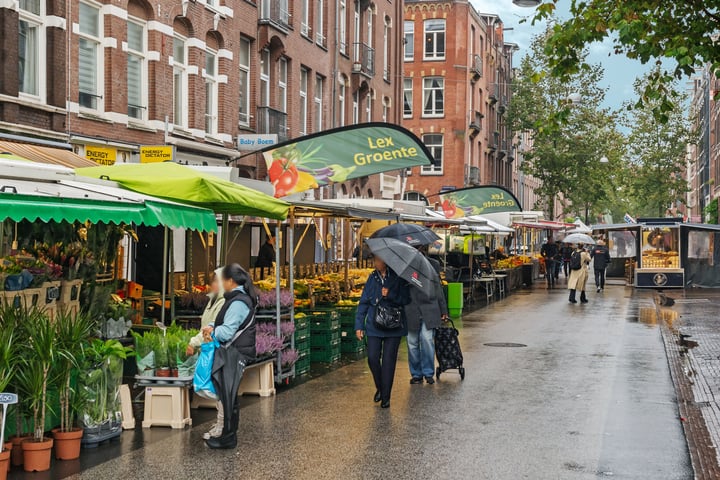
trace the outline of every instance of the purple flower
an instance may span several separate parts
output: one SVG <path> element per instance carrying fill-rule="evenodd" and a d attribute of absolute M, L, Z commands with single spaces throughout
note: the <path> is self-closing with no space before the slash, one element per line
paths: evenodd
<path fill-rule="evenodd" d="M 287 367 L 291 366 L 296 363 L 299 358 L 299 354 L 297 350 L 293 349 L 289 349 L 282 352 L 281 357 L 281 364 Z"/>
<path fill-rule="evenodd" d="M 273 335 L 264 334 L 256 333 L 256 355 L 264 355 L 273 353 L 278 351 L 282 349 L 284 345 L 284 339 Z"/>

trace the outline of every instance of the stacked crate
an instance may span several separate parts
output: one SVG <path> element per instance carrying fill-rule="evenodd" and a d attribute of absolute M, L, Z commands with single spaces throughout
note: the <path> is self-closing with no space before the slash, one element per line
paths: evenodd
<path fill-rule="evenodd" d="M 310 369 L 310 355 L 311 351 L 310 340 L 310 331 L 309 316 L 303 316 L 299 318 L 296 315 L 295 320 L 294 344 L 299 356 L 295 366 L 295 375 L 298 376 L 308 373 Z"/>
<path fill-rule="evenodd" d="M 338 307 L 338 313 L 340 317 L 341 331 L 341 349 L 342 353 L 347 353 L 358 354 L 365 351 L 365 345 L 364 341 L 359 341 L 356 336 L 355 329 L 355 316 L 357 308 L 355 307 Z"/>
<path fill-rule="evenodd" d="M 314 311 L 310 321 L 310 337 L 311 353 L 310 357 L 312 362 L 333 363 L 339 361 L 341 356 L 340 321 L 336 311 L 327 310 L 329 311 Z"/>

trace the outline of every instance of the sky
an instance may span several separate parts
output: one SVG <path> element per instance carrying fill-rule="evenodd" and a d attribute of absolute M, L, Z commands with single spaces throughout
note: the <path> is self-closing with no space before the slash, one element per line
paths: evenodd
<path fill-rule="evenodd" d="M 650 69 L 651 65 L 643 65 L 638 61 L 631 60 L 621 55 L 608 55 L 612 50 L 611 40 L 594 44 L 590 47 L 589 62 L 595 64 L 601 64 L 606 72 L 602 85 L 609 88 L 605 99 L 605 106 L 618 110 L 625 101 L 634 101 L 633 84 L 636 78 L 642 75 Z M 505 32 L 505 41 L 518 44 L 521 50 L 514 57 L 515 67 L 519 66 L 521 58 L 527 53 L 533 37 L 544 30 L 544 25 L 537 24 L 534 28 L 529 22 L 519 23 L 521 19 L 534 14 L 534 9 L 518 7 L 513 4 L 511 0 L 471 0 L 471 2 L 480 13 L 490 13 L 499 15 L 506 27 L 514 30 Z M 557 7 L 557 13 L 560 18 L 565 18 L 569 16 L 569 10 L 570 0 L 559 0 Z"/>

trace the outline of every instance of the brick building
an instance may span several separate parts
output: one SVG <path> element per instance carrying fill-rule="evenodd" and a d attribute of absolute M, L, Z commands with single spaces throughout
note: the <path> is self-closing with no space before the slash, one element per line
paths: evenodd
<path fill-rule="evenodd" d="M 258 155 L 246 155 L 237 149 L 237 136 L 244 133 L 274 133 L 282 140 L 337 126 L 366 121 L 401 122 L 402 2 L 387 0 L 177 0 L 136 0 L 67 2 L 58 0 L 0 0 L 0 69 L 0 140 L 34 143 L 74 150 L 77 154 L 105 163 L 139 161 L 139 148 L 144 145 L 174 145 L 176 160 L 188 164 L 237 165 L 239 177 L 265 178 L 265 171 Z M 378 190 L 378 178 L 357 180 L 337 189 L 338 195 L 373 196 Z"/>
<path fill-rule="evenodd" d="M 496 184 L 513 189 L 513 161 L 516 155 L 512 132 L 507 128 L 504 116 L 511 98 L 512 62 L 517 46 L 504 41 L 503 23 L 497 15 L 479 14 L 467 0 L 457 0 L 441 2 L 424 0 L 406 0 L 404 27 L 405 43 L 403 124 L 422 139 L 437 159 L 434 166 L 415 168 L 408 172 L 405 185 L 406 198 L 414 199 L 431 196 L 441 191 L 482 184 Z"/>

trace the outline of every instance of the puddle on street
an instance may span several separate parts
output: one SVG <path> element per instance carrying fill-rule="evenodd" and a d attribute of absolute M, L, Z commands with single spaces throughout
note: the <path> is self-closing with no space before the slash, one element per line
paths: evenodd
<path fill-rule="evenodd" d="M 671 330 L 674 330 L 674 325 L 679 317 L 678 312 L 668 308 L 658 308 L 653 306 L 651 307 L 639 307 L 637 316 L 629 317 L 630 322 L 638 322 L 646 325 L 657 326 L 660 321 L 664 322 Z"/>

